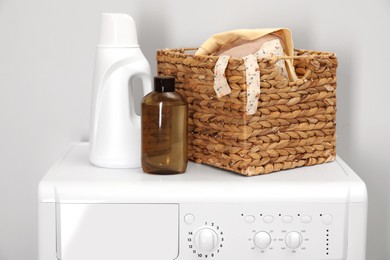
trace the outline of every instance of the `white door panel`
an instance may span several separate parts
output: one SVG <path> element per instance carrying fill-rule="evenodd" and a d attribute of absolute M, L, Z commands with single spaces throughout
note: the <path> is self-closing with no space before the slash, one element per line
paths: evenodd
<path fill-rule="evenodd" d="M 63 260 L 129 260 L 133 259 L 142 260 L 158 259 L 161 260 L 174 260 L 178 255 L 178 235 L 179 231 L 178 222 L 178 204 L 56 204 L 57 224 L 57 258 Z"/>

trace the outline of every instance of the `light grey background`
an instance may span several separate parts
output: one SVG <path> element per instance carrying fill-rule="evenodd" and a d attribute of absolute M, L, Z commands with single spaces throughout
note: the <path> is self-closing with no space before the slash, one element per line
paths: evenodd
<path fill-rule="evenodd" d="M 389 82 L 390 70 L 390 0 L 348 1 L 331 0 L 325 1 L 302 0 L 296 1 L 268 0 L 255 1 L 243 0 L 232 1 L 134 0 L 86 0 L 80 1 L 24 0 L 0 0 L 0 260 L 37 260 L 36 190 L 39 180 L 71 141 L 88 140 L 92 72 L 101 12 L 124 12 L 133 16 L 137 24 L 140 44 L 155 72 L 155 49 L 169 47 L 197 47 L 213 33 L 240 28 L 283 27 L 291 28 L 297 48 L 337 52 L 339 61 L 338 78 L 338 95 L 337 136 L 338 153 L 367 182 L 369 194 L 368 260 L 390 259 L 390 244 L 389 203 L 390 173 L 388 167 L 390 160 L 390 86 Z"/>

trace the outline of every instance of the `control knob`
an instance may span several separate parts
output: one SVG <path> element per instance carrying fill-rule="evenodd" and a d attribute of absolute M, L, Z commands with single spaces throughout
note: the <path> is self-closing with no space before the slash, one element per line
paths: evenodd
<path fill-rule="evenodd" d="M 285 242 L 288 247 L 294 249 L 298 248 L 302 243 L 303 239 L 300 233 L 295 231 L 292 231 L 287 234 L 285 238 Z"/>
<path fill-rule="evenodd" d="M 199 230 L 198 230 L 195 235 L 194 240 L 195 247 L 200 251 L 204 253 L 207 253 L 212 252 L 217 248 L 218 244 L 218 236 L 216 232 L 213 229 L 209 228 L 203 228 Z"/>
<path fill-rule="evenodd" d="M 271 237 L 268 233 L 264 231 L 259 231 L 261 232 L 256 233 L 253 239 L 255 246 L 261 249 L 265 249 L 266 248 L 270 245 L 271 241 Z"/>

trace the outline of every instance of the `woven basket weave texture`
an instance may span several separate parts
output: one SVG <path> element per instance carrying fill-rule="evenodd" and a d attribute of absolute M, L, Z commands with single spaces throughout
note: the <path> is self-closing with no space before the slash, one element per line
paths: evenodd
<path fill-rule="evenodd" d="M 219 57 L 213 56 L 195 56 L 189 52 L 197 49 L 165 49 L 157 51 L 158 75 L 176 77 L 176 90 L 185 97 L 189 103 L 188 138 L 189 159 L 199 163 L 203 163 L 250 176 L 303 166 L 318 164 L 334 160 L 336 155 L 336 137 L 335 133 L 336 119 L 336 77 L 337 59 L 335 54 L 314 51 L 296 50 L 297 55 L 293 57 L 276 57 L 258 60 L 261 77 L 261 92 L 257 112 L 253 115 L 246 115 L 246 89 L 245 66 L 242 58 L 230 58 L 225 74 L 232 92 L 228 95 L 218 99 L 214 91 L 214 67 Z M 276 61 L 289 58 L 293 60 L 299 80 L 291 82 L 280 74 Z"/>

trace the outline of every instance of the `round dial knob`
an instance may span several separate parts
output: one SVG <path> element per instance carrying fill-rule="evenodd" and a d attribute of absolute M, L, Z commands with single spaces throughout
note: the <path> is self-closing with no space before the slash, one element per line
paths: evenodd
<path fill-rule="evenodd" d="M 253 239 L 255 246 L 261 249 L 265 249 L 266 248 L 270 245 L 271 241 L 271 237 L 267 232 L 261 231 L 257 233 L 256 233 Z"/>
<path fill-rule="evenodd" d="M 203 228 L 199 230 L 198 230 L 194 238 L 194 243 L 196 248 L 205 253 L 208 253 L 213 251 L 217 248 L 218 244 L 218 236 L 214 230 L 210 228 Z"/>
<path fill-rule="evenodd" d="M 298 248 L 302 243 L 303 239 L 300 233 L 295 231 L 291 231 L 293 232 L 290 232 L 286 235 L 285 240 L 286 245 L 291 248 L 294 249 Z"/>

